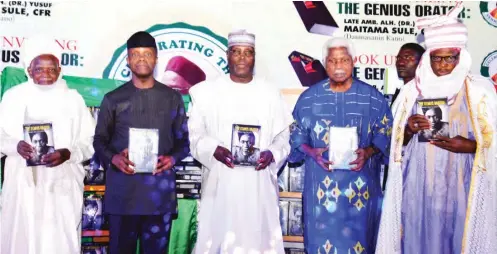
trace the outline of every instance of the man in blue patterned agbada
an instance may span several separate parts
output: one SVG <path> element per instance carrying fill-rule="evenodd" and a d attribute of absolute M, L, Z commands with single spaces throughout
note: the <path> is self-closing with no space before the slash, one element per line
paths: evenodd
<path fill-rule="evenodd" d="M 305 174 L 303 198 L 304 229 L 304 243 L 307 253 L 374 253 L 376 237 L 380 216 L 382 195 L 380 177 L 380 166 L 388 162 L 390 139 L 392 128 L 392 115 L 387 102 L 378 90 L 352 77 L 354 53 L 352 42 L 342 38 L 334 38 L 327 41 L 323 49 L 324 61 L 329 78 L 314 85 L 302 93 L 297 102 L 293 112 L 295 121 L 292 127 L 291 140 L 292 151 L 290 157 L 291 162 L 305 161 Z M 345 146 L 341 143 L 330 144 L 329 140 L 330 130 L 338 127 L 352 128 L 357 131 L 358 146 L 349 169 L 340 167 L 330 170 L 334 162 L 328 160 L 328 152 Z"/>

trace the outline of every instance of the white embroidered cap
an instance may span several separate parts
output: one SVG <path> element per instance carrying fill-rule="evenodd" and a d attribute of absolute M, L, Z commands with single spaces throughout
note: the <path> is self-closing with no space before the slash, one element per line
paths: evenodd
<path fill-rule="evenodd" d="M 255 45 L 255 35 L 246 31 L 247 30 L 241 29 L 243 30 L 237 30 L 233 31 L 228 34 L 228 47 L 235 46 L 247 46 L 254 47 Z"/>

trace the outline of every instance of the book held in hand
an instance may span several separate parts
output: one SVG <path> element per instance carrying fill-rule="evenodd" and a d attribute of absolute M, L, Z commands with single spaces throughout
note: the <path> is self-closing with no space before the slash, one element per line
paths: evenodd
<path fill-rule="evenodd" d="M 240 166 L 251 166 L 255 167 L 260 156 L 260 135 L 261 127 L 259 126 L 251 125 L 233 124 L 232 131 L 232 138 L 231 151 L 234 158 L 233 165 Z"/>
<path fill-rule="evenodd" d="M 42 159 L 43 156 L 54 152 L 53 129 L 51 123 L 39 123 L 35 124 L 23 124 L 24 134 L 24 141 L 32 146 L 34 151 L 31 155 L 31 158 L 26 160 L 26 166 L 35 166 L 46 165 L 47 163 L 43 162 Z"/>
<path fill-rule="evenodd" d="M 329 130 L 329 161 L 333 163 L 331 166 L 332 169 L 336 169 L 349 170 L 356 165 L 350 165 L 350 161 L 351 162 L 357 159 L 357 154 L 355 153 L 358 148 L 358 144 L 359 142 L 358 138 L 357 127 L 330 127 Z"/>
<path fill-rule="evenodd" d="M 440 98 L 438 99 L 425 99 L 417 101 L 417 114 L 423 115 L 427 118 L 430 123 L 430 129 L 421 130 L 418 134 L 418 142 L 428 142 L 431 140 L 436 140 L 435 136 L 440 136 L 449 137 L 448 111 L 447 98 Z"/>
<path fill-rule="evenodd" d="M 152 129 L 130 128 L 129 131 L 129 141 L 128 150 L 129 160 L 133 162 L 135 166 L 130 166 L 137 173 L 151 173 L 155 170 L 158 161 L 159 137 L 159 133 L 158 129 Z"/>

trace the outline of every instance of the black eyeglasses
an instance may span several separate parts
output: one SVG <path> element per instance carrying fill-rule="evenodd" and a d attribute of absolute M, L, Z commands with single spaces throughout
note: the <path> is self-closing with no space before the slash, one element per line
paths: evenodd
<path fill-rule="evenodd" d="M 450 64 L 454 63 L 455 62 L 459 59 L 459 54 L 451 56 L 430 56 L 432 62 L 441 62 L 443 60 L 445 63 Z"/>

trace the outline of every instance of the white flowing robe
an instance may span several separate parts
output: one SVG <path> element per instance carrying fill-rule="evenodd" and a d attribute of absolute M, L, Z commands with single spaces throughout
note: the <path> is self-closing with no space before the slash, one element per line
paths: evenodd
<path fill-rule="evenodd" d="M 69 254 L 81 252 L 81 222 L 83 201 L 84 179 L 84 170 L 81 162 L 91 158 L 94 152 L 92 145 L 95 123 L 81 96 L 74 89 L 68 89 L 64 80 L 60 80 L 51 87 L 42 87 L 29 81 L 12 88 L 6 92 L 0 105 L 0 151 L 7 156 L 5 170 L 5 178 L 2 193 L 2 210 L 0 214 L 0 254 Z M 17 153 L 17 143 L 23 139 L 23 125 L 26 116 L 30 122 L 52 122 L 55 149 L 67 148 L 71 153 L 70 159 L 57 167 L 50 168 L 42 166 L 32 167 L 26 167 L 26 161 Z"/>
<path fill-rule="evenodd" d="M 494 88 L 488 80 L 481 77 L 467 76 L 465 86 L 470 116 L 477 144 L 477 148 L 473 165 L 464 231 L 462 246 L 462 253 L 468 254 L 473 253 L 497 253 L 497 131 L 497 96 Z M 392 108 L 394 116 L 394 122 L 389 167 L 389 173 L 383 205 L 382 214 L 376 250 L 376 254 L 398 254 L 402 253 L 401 241 L 402 237 L 401 218 L 401 210 L 403 191 L 402 154 L 404 131 L 409 116 L 419 94 L 413 81 L 403 87 Z"/>
<path fill-rule="evenodd" d="M 263 80 L 255 79 L 247 84 L 234 83 L 227 77 L 222 77 L 216 80 L 204 82 L 196 85 L 190 91 L 192 106 L 188 123 L 189 128 L 191 155 L 203 164 L 202 197 L 198 217 L 199 229 L 195 253 L 284 253 L 281 229 L 279 219 L 279 192 L 277 182 L 277 172 L 285 162 L 290 150 L 289 139 L 289 127 L 293 120 L 285 102 L 277 89 Z M 261 125 L 260 151 L 271 150 L 275 161 L 263 170 L 257 171 L 253 168 L 236 167 L 232 169 L 217 161 L 213 156 L 215 150 L 218 145 L 231 149 L 232 124 Z"/>

